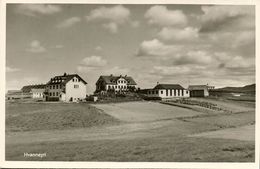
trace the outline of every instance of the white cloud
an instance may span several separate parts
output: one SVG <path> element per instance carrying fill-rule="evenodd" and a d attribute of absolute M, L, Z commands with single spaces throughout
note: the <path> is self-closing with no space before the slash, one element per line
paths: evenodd
<path fill-rule="evenodd" d="M 108 30 L 109 30 L 109 32 L 113 33 L 117 33 L 118 31 L 118 25 L 116 23 L 112 22 L 108 23 L 103 24 L 103 27 Z"/>
<path fill-rule="evenodd" d="M 247 68 L 252 67 L 252 68 L 254 67 L 255 59 L 253 58 L 245 58 L 241 56 L 234 56 L 236 57 L 232 57 L 228 62 L 225 62 L 225 67 L 228 68 Z"/>
<path fill-rule="evenodd" d="M 106 22 L 101 25 L 106 29 L 110 31 L 109 32 L 113 33 L 117 33 L 119 25 L 121 25 L 127 22 L 130 22 L 131 24 L 130 15 L 130 10 L 121 5 L 115 5 L 117 6 L 109 7 L 100 7 L 93 10 L 92 10 L 88 16 L 86 16 L 87 21 L 92 22 Z"/>
<path fill-rule="evenodd" d="M 16 68 L 11 68 L 13 67 L 6 66 L 6 72 L 8 73 L 20 71 L 20 69 Z"/>
<path fill-rule="evenodd" d="M 129 19 L 130 13 L 129 9 L 128 9 L 121 5 L 115 5 L 117 6 L 109 7 L 100 7 L 91 11 L 90 13 L 91 14 L 86 17 L 88 21 L 104 20 L 111 21 L 112 21 L 119 24 L 119 23 L 123 23 L 127 21 Z"/>
<path fill-rule="evenodd" d="M 107 63 L 107 61 L 100 56 L 89 56 L 91 57 L 87 57 L 82 60 L 81 65 L 89 67 L 102 67 L 106 65 Z"/>
<path fill-rule="evenodd" d="M 250 28 L 254 28 L 254 16 L 254 10 L 253 6 L 243 6 L 235 5 L 237 6 L 230 5 L 224 6 L 226 5 L 219 5 L 217 6 L 202 6 L 201 9 L 204 13 L 201 17 L 202 24 L 201 31 L 207 32 L 208 31 L 218 31 L 224 27 L 228 29 L 232 29 L 235 28 L 231 26 L 232 23 L 236 23 L 234 24 L 236 31 L 239 27 L 246 28 L 244 27 Z"/>
<path fill-rule="evenodd" d="M 143 41 L 140 46 L 137 52 L 137 56 L 165 56 L 174 52 L 175 52 L 179 51 L 182 47 L 181 46 L 173 45 L 166 45 L 157 39 L 152 39 L 154 40 L 147 41 Z"/>
<path fill-rule="evenodd" d="M 148 20 L 148 23 L 151 24 L 163 26 L 178 26 L 182 27 L 186 25 L 188 21 L 186 15 L 180 10 L 168 10 L 165 6 L 158 5 L 151 7 L 145 14 L 145 18 L 149 19 Z"/>
<path fill-rule="evenodd" d="M 255 32 L 253 31 L 241 31 L 243 32 L 239 32 L 235 38 L 232 44 L 232 47 L 235 48 L 243 46 L 250 44 L 253 44 L 255 41 Z"/>
<path fill-rule="evenodd" d="M 102 50 L 102 47 L 101 46 L 97 46 L 96 45 L 95 50 L 100 51 Z"/>
<path fill-rule="evenodd" d="M 61 11 L 62 10 L 60 6 L 58 5 L 54 5 L 38 4 L 22 4 L 17 6 L 17 12 L 28 16 L 37 16 L 39 14 L 44 15 L 48 15 L 56 13 Z"/>
<path fill-rule="evenodd" d="M 158 33 L 158 37 L 162 39 L 163 40 L 169 41 L 173 41 L 190 40 L 188 41 L 193 40 L 199 37 L 198 30 L 197 28 L 189 27 L 183 28 L 185 29 L 180 29 L 168 27 L 165 27 Z"/>
<path fill-rule="evenodd" d="M 196 51 L 189 51 L 185 53 L 181 54 L 177 54 L 177 57 L 173 58 L 173 63 L 179 65 L 192 64 L 203 65 L 207 65 L 213 63 L 215 60 L 213 56 L 209 55 L 206 51 L 198 50 Z"/>
<path fill-rule="evenodd" d="M 26 49 L 26 51 L 34 53 L 42 53 L 46 51 L 46 50 L 41 44 L 38 40 L 34 40 L 30 43 L 29 48 Z"/>
<path fill-rule="evenodd" d="M 69 18 L 63 21 L 56 26 L 59 28 L 66 28 L 70 27 L 75 24 L 80 22 L 81 20 L 81 18 L 77 17 L 73 17 Z"/>
<path fill-rule="evenodd" d="M 131 26 L 134 28 L 136 28 L 140 26 L 140 22 L 138 21 L 131 21 Z"/>

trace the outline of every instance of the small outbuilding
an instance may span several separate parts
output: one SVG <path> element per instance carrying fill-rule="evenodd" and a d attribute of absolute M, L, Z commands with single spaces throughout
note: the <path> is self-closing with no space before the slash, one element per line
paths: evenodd
<path fill-rule="evenodd" d="M 190 97 L 205 97 L 209 96 L 209 91 L 210 89 L 214 89 L 214 86 L 204 85 L 190 85 L 188 88 L 188 89 L 190 92 Z"/>

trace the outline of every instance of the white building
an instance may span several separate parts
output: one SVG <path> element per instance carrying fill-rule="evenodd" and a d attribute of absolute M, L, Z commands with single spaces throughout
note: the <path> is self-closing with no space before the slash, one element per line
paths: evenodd
<path fill-rule="evenodd" d="M 108 76 L 100 76 L 96 83 L 96 91 L 94 92 L 105 92 L 110 90 L 111 91 L 119 92 L 123 92 L 131 90 L 136 90 L 136 86 L 137 86 L 136 82 L 134 81 L 132 77 L 126 75 L 124 76 L 115 76 L 112 75 Z"/>
<path fill-rule="evenodd" d="M 188 97 L 190 96 L 189 91 L 181 86 L 182 85 L 176 84 L 158 84 L 152 89 L 147 90 L 147 96 L 150 97 L 159 97 L 163 99 L 181 98 Z"/>
<path fill-rule="evenodd" d="M 45 89 L 37 88 L 32 88 L 30 93 L 32 94 L 32 98 L 39 99 L 43 99 L 44 97 L 44 95 Z"/>
<path fill-rule="evenodd" d="M 46 85 L 46 93 L 45 91 L 47 101 L 67 101 L 65 102 L 73 101 L 73 102 L 87 98 L 86 97 L 86 86 L 87 82 L 82 79 L 79 75 L 75 74 L 71 74 L 71 75 L 64 73 L 64 75 L 60 76 L 56 76 L 49 81 Z"/>
<path fill-rule="evenodd" d="M 44 99 L 44 94 L 46 85 L 44 84 L 39 84 L 35 85 L 29 85 L 23 86 L 21 90 L 23 93 L 23 95 L 27 95 L 34 99 Z"/>

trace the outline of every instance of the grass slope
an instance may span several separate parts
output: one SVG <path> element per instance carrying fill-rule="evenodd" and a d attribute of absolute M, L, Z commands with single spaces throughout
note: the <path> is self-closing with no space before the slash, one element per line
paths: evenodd
<path fill-rule="evenodd" d="M 89 127 L 102 125 L 119 123 L 119 121 L 113 117 L 104 113 L 100 111 L 94 107 L 87 104 L 77 104 L 55 103 L 6 103 L 6 131 L 23 131 L 44 130 L 57 129 L 80 128 Z"/>

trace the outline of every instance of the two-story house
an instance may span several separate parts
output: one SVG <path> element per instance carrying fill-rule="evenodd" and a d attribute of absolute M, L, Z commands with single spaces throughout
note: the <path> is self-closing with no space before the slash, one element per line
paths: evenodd
<path fill-rule="evenodd" d="M 117 76 L 113 76 L 112 74 L 109 76 L 100 76 L 96 83 L 96 93 L 99 92 L 113 91 L 117 93 L 120 92 L 133 91 L 137 90 L 136 89 L 137 84 L 136 83 L 131 76 L 126 76 L 128 75 L 122 76 L 123 75 Z"/>
<path fill-rule="evenodd" d="M 46 85 L 46 89 L 45 93 L 46 101 L 67 101 L 65 102 L 73 101 L 73 102 L 87 98 L 86 97 L 86 88 L 87 82 L 83 79 L 77 74 L 68 74 L 64 73 L 64 75 L 60 76 L 56 76 L 50 79 L 50 80 Z"/>

